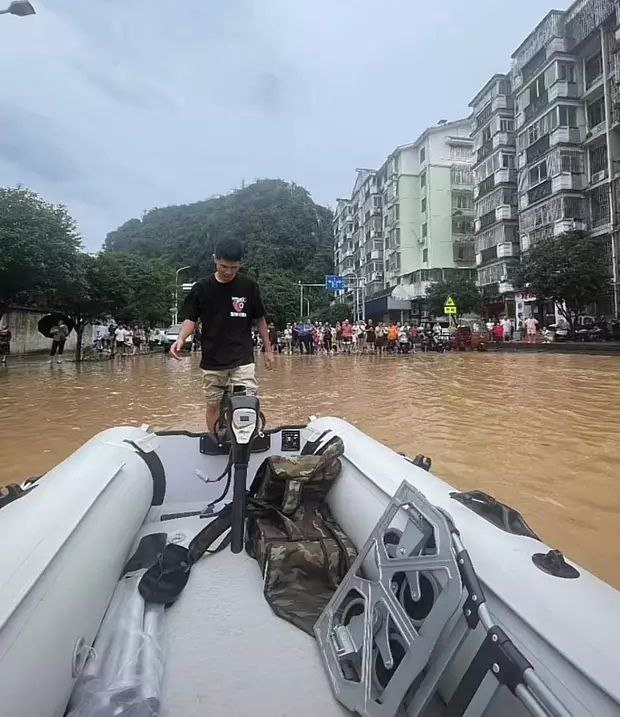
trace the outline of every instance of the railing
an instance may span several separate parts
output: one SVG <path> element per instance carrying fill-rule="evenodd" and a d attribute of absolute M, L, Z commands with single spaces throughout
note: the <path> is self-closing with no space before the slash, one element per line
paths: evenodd
<path fill-rule="evenodd" d="M 526 152 L 527 162 L 530 163 L 542 156 L 548 151 L 550 146 L 549 141 L 549 135 L 547 134 L 539 139 L 527 148 Z"/>
<path fill-rule="evenodd" d="M 477 162 L 480 162 L 487 157 L 493 152 L 493 143 L 492 139 L 484 143 L 477 153 Z"/>
<path fill-rule="evenodd" d="M 536 186 L 527 192 L 528 200 L 528 204 L 532 204 L 548 196 L 552 193 L 552 184 L 551 179 L 547 179 L 547 180 Z"/>
<path fill-rule="evenodd" d="M 476 130 L 488 122 L 493 113 L 492 101 L 476 116 L 475 124 Z"/>
<path fill-rule="evenodd" d="M 524 113 L 525 121 L 528 122 L 538 115 L 544 108 L 548 106 L 549 102 L 548 97 L 548 92 L 546 89 L 544 92 L 525 108 Z"/>
<path fill-rule="evenodd" d="M 546 47 L 541 47 L 522 69 L 522 73 L 523 81 L 526 82 L 534 76 L 542 65 L 546 62 Z"/>
<path fill-rule="evenodd" d="M 457 242 L 453 242 L 453 257 L 455 262 L 475 262 L 475 247 L 474 242 L 470 240 L 471 241 Z"/>
<path fill-rule="evenodd" d="M 588 0 L 574 16 L 568 18 L 566 24 L 566 37 L 572 38 L 576 45 L 580 43 L 610 15 L 614 13 L 616 9 L 616 4 L 615 0 Z"/>
<path fill-rule="evenodd" d="M 480 252 L 481 259 L 481 263 L 486 263 L 493 260 L 497 258 L 497 245 L 489 248 L 485 249 Z"/>
<path fill-rule="evenodd" d="M 478 199 L 483 197 L 495 188 L 495 179 L 494 174 L 492 174 L 480 183 L 479 182 L 478 188 L 479 190 L 478 195 Z"/>
<path fill-rule="evenodd" d="M 483 229 L 491 225 L 496 222 L 496 213 L 494 208 L 492 211 L 488 212 L 484 215 L 479 218 L 480 224 L 480 228 Z"/>

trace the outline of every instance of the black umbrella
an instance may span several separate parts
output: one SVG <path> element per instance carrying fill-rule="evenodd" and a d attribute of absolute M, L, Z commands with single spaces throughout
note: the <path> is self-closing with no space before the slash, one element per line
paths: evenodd
<path fill-rule="evenodd" d="M 58 326 L 59 323 L 65 323 L 68 329 L 69 334 L 73 328 L 73 321 L 68 317 L 63 314 L 57 312 L 43 316 L 38 322 L 38 331 L 46 337 L 51 338 L 51 330 L 54 326 Z"/>

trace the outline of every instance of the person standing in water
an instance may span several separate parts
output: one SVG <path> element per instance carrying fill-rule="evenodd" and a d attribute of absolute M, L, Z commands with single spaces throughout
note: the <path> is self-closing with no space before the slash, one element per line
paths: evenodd
<path fill-rule="evenodd" d="M 251 277 L 239 273 L 243 256 L 243 246 L 240 241 L 232 238 L 218 242 L 213 258 L 216 270 L 214 274 L 195 283 L 186 298 L 180 314 L 184 317 L 177 339 L 170 348 L 170 355 L 180 361 L 185 341 L 196 329 L 196 322 L 200 319 L 202 327 L 202 359 L 200 365 L 203 372 L 203 384 L 206 400 L 206 420 L 208 431 L 214 434 L 221 399 L 228 383 L 244 386 L 247 394 L 256 395 L 258 388 L 255 373 L 254 354 L 252 340 L 252 323 L 255 322 L 264 347 L 265 368 L 270 369 L 274 366 L 274 354 L 271 346 L 264 306 L 258 284 Z"/>
<path fill-rule="evenodd" d="M 62 357 L 66 340 L 69 333 L 69 329 L 62 319 L 60 322 L 52 327 L 50 331 L 50 335 L 52 339 L 52 344 L 49 363 L 53 363 L 54 358 L 57 354 L 56 362 L 61 365 L 62 361 Z"/>
<path fill-rule="evenodd" d="M 5 365 L 7 364 L 7 357 L 10 352 L 10 343 L 12 336 L 11 332 L 8 327 L 8 324 L 4 320 L 0 320 L 0 364 Z"/>

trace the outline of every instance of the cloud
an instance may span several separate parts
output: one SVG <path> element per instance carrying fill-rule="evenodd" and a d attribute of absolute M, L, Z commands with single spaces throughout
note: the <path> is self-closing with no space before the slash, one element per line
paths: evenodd
<path fill-rule="evenodd" d="M 492 74 L 509 68 L 509 55 L 553 3 L 539 0 L 446 0 L 441 4 L 391 0 L 379 4 L 365 0 L 240 0 L 155 3 L 150 0 L 100 0 L 94 4 L 68 0 L 35 0 L 37 16 L 20 19 L 0 15 L 0 56 L 3 66 L 0 112 L 0 169 L 5 183 L 24 183 L 54 201 L 66 203 L 79 222 L 89 249 L 97 248 L 108 231 L 150 207 L 196 200 L 228 190 L 254 178 L 271 176 L 291 179 L 307 187 L 318 201 L 329 203 L 350 191 L 355 166 L 377 166 L 394 146 L 413 140 L 425 127 L 443 117 L 452 119 L 468 114 L 468 101 Z"/>

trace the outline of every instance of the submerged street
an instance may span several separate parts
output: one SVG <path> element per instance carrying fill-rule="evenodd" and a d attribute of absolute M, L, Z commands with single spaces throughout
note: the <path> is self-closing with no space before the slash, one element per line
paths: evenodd
<path fill-rule="evenodd" d="M 620 507 L 617 478 L 620 461 L 620 378 L 615 357 L 534 354 L 482 354 L 474 353 L 391 358 L 279 356 L 275 371 L 266 374 L 258 361 L 263 406 L 269 426 L 305 422 L 310 414 L 343 417 L 375 438 L 408 455 L 423 453 L 433 458 L 433 472 L 461 490 L 480 489 L 521 511 L 527 522 L 551 547 L 556 547 L 606 581 L 620 588 L 620 545 L 617 539 L 617 517 Z M 147 423 L 153 428 L 203 429 L 203 402 L 197 354 L 178 363 L 160 354 L 101 363 L 46 365 L 31 357 L 0 372 L 0 483 L 15 482 L 50 469 L 97 432 L 109 426 Z"/>

